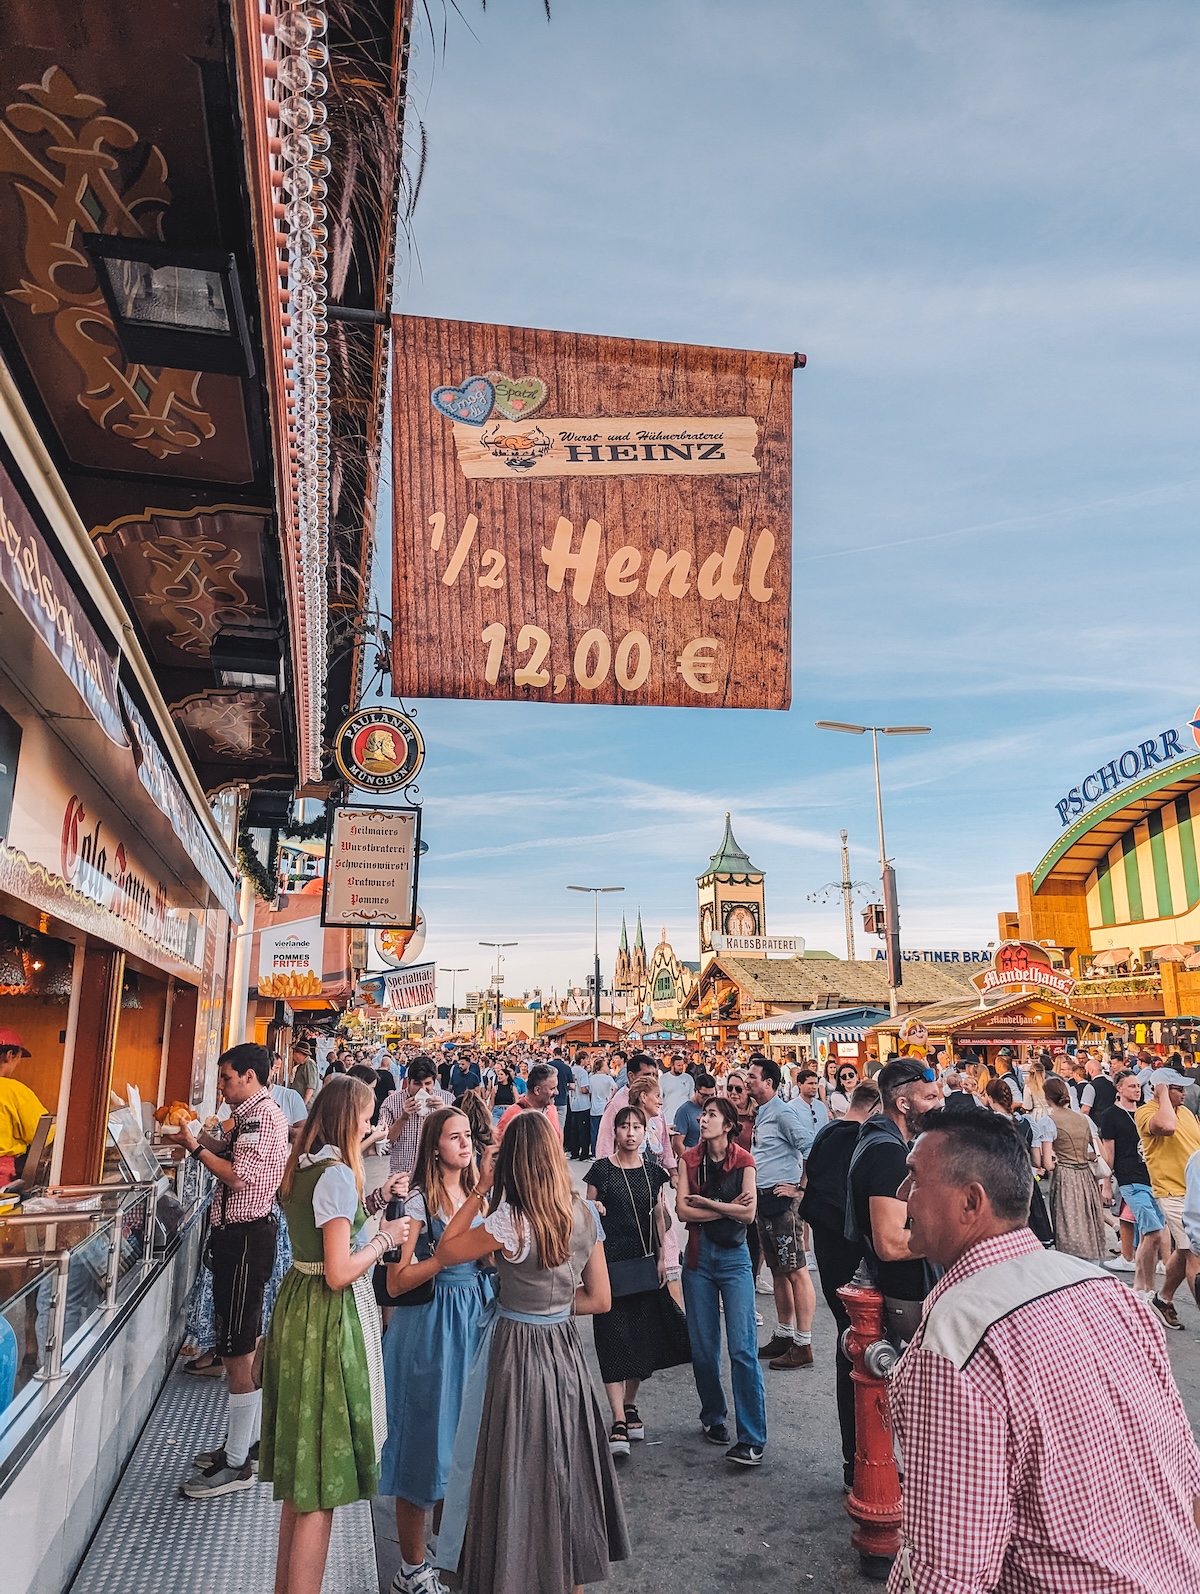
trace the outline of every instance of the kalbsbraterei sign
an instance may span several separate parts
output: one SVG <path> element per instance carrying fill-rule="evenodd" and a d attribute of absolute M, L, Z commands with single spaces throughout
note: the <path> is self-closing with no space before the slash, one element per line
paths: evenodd
<path fill-rule="evenodd" d="M 402 696 L 786 709 L 790 702 L 791 406 L 794 356 L 582 335 L 416 317 L 394 318 L 394 688 Z"/>

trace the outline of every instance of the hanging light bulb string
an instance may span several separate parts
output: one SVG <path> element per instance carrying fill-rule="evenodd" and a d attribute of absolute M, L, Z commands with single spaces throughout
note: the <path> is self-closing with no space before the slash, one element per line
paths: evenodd
<path fill-rule="evenodd" d="M 308 677 L 306 739 L 308 756 L 304 779 L 320 778 L 327 667 L 327 611 L 326 568 L 329 542 L 331 421 L 326 306 L 328 244 L 327 213 L 330 139 L 324 98 L 328 91 L 327 15 L 323 6 L 310 0 L 298 5 L 286 0 L 262 18 L 264 71 L 267 87 L 268 132 L 275 141 L 273 159 L 284 200 L 276 209 L 277 235 L 286 275 L 290 351 L 285 363 L 292 381 L 287 397 L 288 417 L 294 433 L 290 462 L 294 524 L 285 531 L 292 541 L 298 630 Z"/>

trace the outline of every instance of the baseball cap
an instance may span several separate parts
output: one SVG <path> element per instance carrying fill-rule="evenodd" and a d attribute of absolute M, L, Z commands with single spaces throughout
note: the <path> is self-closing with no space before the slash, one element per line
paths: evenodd
<path fill-rule="evenodd" d="M 1161 1067 L 1152 1071 L 1147 1077 L 1146 1082 L 1153 1086 L 1165 1084 L 1181 1087 L 1187 1087 L 1191 1082 L 1181 1073 L 1171 1067 Z M 3 1034 L 8 1032 L 0 1032 L 0 1045 L 4 1045 Z"/>
<path fill-rule="evenodd" d="M 24 1057 L 30 1057 L 31 1053 L 25 1048 L 21 1037 L 14 1029 L 0 1029 L 0 1049 L 15 1049 Z"/>

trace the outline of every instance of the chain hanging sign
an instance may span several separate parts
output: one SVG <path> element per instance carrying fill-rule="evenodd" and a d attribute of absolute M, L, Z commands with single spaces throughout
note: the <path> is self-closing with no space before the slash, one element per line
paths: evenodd
<path fill-rule="evenodd" d="M 416 807 L 388 808 L 343 806 L 336 806 L 331 811 L 321 921 L 323 925 L 342 928 L 379 927 L 414 929 L 417 923 L 417 865 L 420 837 L 420 809 Z"/>
<path fill-rule="evenodd" d="M 334 748 L 337 765 L 347 780 L 361 789 L 378 794 L 388 794 L 403 790 L 415 780 L 423 764 L 425 754 L 423 739 L 414 721 L 406 715 L 385 705 L 363 706 L 343 722 L 334 739 Z"/>
<path fill-rule="evenodd" d="M 791 386 L 797 357 L 415 317 L 395 317 L 393 687 L 399 695 L 662 706 L 788 708 L 790 699 L 791 475 Z"/>

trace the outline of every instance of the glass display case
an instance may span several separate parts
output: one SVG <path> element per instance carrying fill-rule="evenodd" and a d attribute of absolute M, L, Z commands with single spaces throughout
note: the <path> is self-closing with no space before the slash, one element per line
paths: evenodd
<path fill-rule="evenodd" d="M 58 1380 L 73 1349 L 99 1318 L 115 1311 L 152 1261 L 159 1191 L 157 1180 L 133 1185 L 68 1187 L 26 1200 L 21 1210 L 0 1214 L 0 1434 L 42 1385 Z"/>

